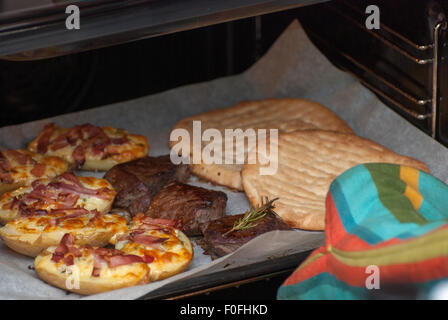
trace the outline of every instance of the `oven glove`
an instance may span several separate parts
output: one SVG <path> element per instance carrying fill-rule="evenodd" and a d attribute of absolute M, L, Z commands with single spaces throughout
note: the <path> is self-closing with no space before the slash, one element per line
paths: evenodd
<path fill-rule="evenodd" d="M 278 290 L 277 298 L 281 300 L 292 299 L 374 299 L 399 298 L 426 299 L 431 297 L 431 292 L 448 277 L 448 186 L 431 175 L 413 168 L 398 165 L 374 163 L 355 166 L 337 177 L 332 183 L 326 198 L 325 245 L 315 250 L 285 281 Z"/>

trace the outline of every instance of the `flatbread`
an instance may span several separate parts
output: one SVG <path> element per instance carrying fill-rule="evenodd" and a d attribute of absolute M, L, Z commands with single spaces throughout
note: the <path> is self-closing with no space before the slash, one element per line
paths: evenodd
<path fill-rule="evenodd" d="M 424 163 L 412 158 L 400 155 L 370 140 L 354 135 L 316 130 L 309 131 L 298 131 L 279 135 L 278 142 L 278 153 L 277 172 L 272 175 L 260 175 L 261 164 L 246 164 L 242 171 L 242 180 L 245 192 L 253 206 L 261 204 L 261 199 L 266 196 L 270 199 L 280 197 L 275 203 L 275 212 L 279 214 L 290 227 L 308 230 L 325 230 L 325 199 L 331 182 L 339 175 L 353 166 L 365 163 L 393 163 L 416 168 L 429 173 L 428 169 Z M 250 150 L 258 154 L 256 149 Z"/>
<path fill-rule="evenodd" d="M 285 99 L 270 99 L 241 102 L 233 106 L 192 116 L 180 121 L 174 126 L 173 130 L 183 128 L 188 131 L 192 140 L 193 134 L 193 121 L 201 121 L 201 131 L 212 128 L 219 130 L 225 142 L 225 129 L 254 129 L 266 129 L 269 135 L 269 129 L 275 129 L 284 133 L 299 130 L 311 130 L 316 129 L 333 131 L 352 134 L 352 129 L 334 113 L 322 105 L 318 103 L 303 99 L 283 98 Z M 236 158 L 228 159 L 231 163 L 227 165 L 223 149 L 222 164 L 208 163 L 203 162 L 190 164 L 192 173 L 208 181 L 242 191 L 241 171 L 244 163 L 236 163 Z M 247 141 L 243 148 L 239 149 L 244 160 L 247 154 Z M 170 147 L 176 145 L 178 141 L 170 141 Z M 190 159 L 192 159 L 193 149 L 191 140 Z M 202 150 L 209 142 L 202 142 Z"/>

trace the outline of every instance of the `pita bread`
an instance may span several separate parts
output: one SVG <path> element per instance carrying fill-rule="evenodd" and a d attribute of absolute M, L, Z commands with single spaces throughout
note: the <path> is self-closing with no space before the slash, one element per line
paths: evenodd
<path fill-rule="evenodd" d="M 325 199 L 331 182 L 339 175 L 350 168 L 363 163 L 393 163 L 412 167 L 429 172 L 425 164 L 412 158 L 400 155 L 370 140 L 353 135 L 315 130 L 313 131 L 298 131 L 279 135 L 278 142 L 278 165 L 276 173 L 272 175 L 260 175 L 258 170 L 262 167 L 257 160 L 257 164 L 245 164 L 242 173 L 242 180 L 245 191 L 252 205 L 259 205 L 262 198 L 266 196 L 270 199 L 280 197 L 275 203 L 275 212 L 279 214 L 289 226 L 307 230 L 324 230 L 325 224 Z M 258 152 L 254 148 L 251 152 Z"/>
<path fill-rule="evenodd" d="M 187 129 L 191 137 L 193 137 L 193 121 L 201 121 L 201 131 L 212 128 L 219 130 L 225 142 L 225 129 L 241 129 L 245 131 L 249 129 L 266 129 L 269 135 L 269 129 L 276 129 L 280 132 L 289 132 L 297 130 L 311 130 L 316 129 L 340 132 L 351 134 L 352 130 L 346 123 L 330 110 L 318 103 L 302 99 L 270 99 L 241 102 L 233 106 L 204 113 L 189 117 L 180 121 L 174 126 L 173 130 L 181 128 Z M 226 163 L 225 155 L 221 155 L 221 164 L 208 164 L 203 161 L 190 165 L 192 173 L 208 181 L 242 191 L 241 171 L 244 163 L 237 164 L 235 157 Z M 242 157 L 246 160 L 247 148 L 247 141 L 238 151 L 242 152 Z M 201 151 L 210 142 L 202 142 Z M 179 142 L 170 141 L 170 148 Z M 232 136 L 229 140 L 235 140 Z M 192 143 L 190 150 L 193 150 Z M 191 152 L 190 159 L 193 157 Z"/>

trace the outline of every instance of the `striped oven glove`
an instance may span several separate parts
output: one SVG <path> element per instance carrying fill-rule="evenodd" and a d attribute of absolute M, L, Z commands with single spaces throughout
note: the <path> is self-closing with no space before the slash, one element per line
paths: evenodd
<path fill-rule="evenodd" d="M 332 182 L 326 200 L 326 246 L 317 249 L 308 257 L 278 289 L 277 299 L 372 299 L 373 293 L 394 285 L 411 287 L 419 293 L 421 298 L 448 276 L 448 186 L 427 173 L 408 167 L 398 165 L 377 163 L 358 165 L 345 172 Z"/>

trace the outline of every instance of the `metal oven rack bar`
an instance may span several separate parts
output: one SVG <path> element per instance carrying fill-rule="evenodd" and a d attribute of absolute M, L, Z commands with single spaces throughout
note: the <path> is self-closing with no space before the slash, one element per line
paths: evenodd
<path fill-rule="evenodd" d="M 429 99 L 424 99 L 418 98 L 409 93 L 402 90 L 368 67 L 361 63 L 351 56 L 338 50 L 338 54 L 354 65 L 355 67 L 368 73 L 379 81 L 400 94 L 415 103 L 420 105 L 424 105 L 432 101 Z M 418 113 L 411 109 L 405 106 L 394 98 L 389 95 L 377 87 L 364 80 L 364 79 L 348 69 L 344 70 L 349 73 L 360 81 L 364 85 L 377 94 L 381 96 L 391 102 L 403 111 L 411 115 L 416 119 L 423 120 L 432 117 L 432 113 Z M 335 50 L 326 40 L 312 31 L 308 31 L 311 35 L 327 48 L 331 50 Z"/>
<path fill-rule="evenodd" d="M 427 44 L 418 44 L 406 37 L 401 34 L 383 23 L 381 23 L 381 30 L 385 31 L 390 34 L 399 39 L 410 46 L 420 51 L 425 51 L 434 47 L 433 43 Z M 363 14 L 363 12 L 356 7 L 354 5 L 347 1 L 343 1 L 344 5 L 359 13 L 359 14 Z M 370 30 L 367 29 L 368 32 L 377 35 L 374 31 Z M 386 40 L 388 40 L 378 35 L 379 38 Z M 388 41 L 388 42 L 393 44 L 393 42 Z M 411 54 L 408 55 L 412 56 Z M 354 21 L 353 18 L 352 21 Z M 357 23 L 356 20 L 355 23 Z M 425 63 L 427 62 L 422 62 Z"/>
<path fill-rule="evenodd" d="M 144 300 L 153 299 L 165 299 L 174 300 L 190 298 L 194 298 L 199 295 L 213 292 L 218 290 L 235 287 L 254 282 L 264 280 L 283 274 L 289 275 L 311 254 L 312 250 L 309 250 L 256 263 L 238 267 L 231 269 L 231 273 L 227 270 L 218 271 L 213 273 L 193 277 L 181 280 L 168 284 L 145 295 L 140 298 Z"/>
<path fill-rule="evenodd" d="M 332 47 L 326 40 L 309 30 L 309 33 L 324 46 L 340 55 L 351 64 L 385 86 L 393 92 L 400 96 L 417 105 L 424 106 L 428 106 L 428 112 L 420 113 L 406 106 L 380 88 L 372 84 L 349 70 L 345 70 L 357 78 L 361 83 L 380 96 L 392 103 L 399 109 L 405 113 L 418 120 L 431 119 L 430 135 L 436 139 L 438 118 L 438 107 L 440 99 L 439 94 L 439 74 L 440 42 L 439 38 L 441 30 L 446 30 L 448 21 L 444 18 L 437 23 L 433 29 L 433 36 L 434 42 L 429 44 L 418 44 L 391 28 L 381 23 L 380 30 L 386 31 L 388 35 L 397 41 L 391 41 L 379 33 L 373 30 L 369 30 L 363 25 L 331 3 L 329 3 L 328 8 L 355 26 L 364 30 L 381 42 L 415 64 L 424 65 L 432 64 L 431 97 L 418 97 L 411 93 L 401 89 L 367 66 L 358 61 L 348 54 Z M 419 58 L 407 50 L 397 45 L 400 41 L 422 52 L 429 52 L 432 48 L 432 55 L 428 58 Z M 360 13 L 360 11 L 349 3 L 344 0 L 343 4 L 351 9 Z"/>

